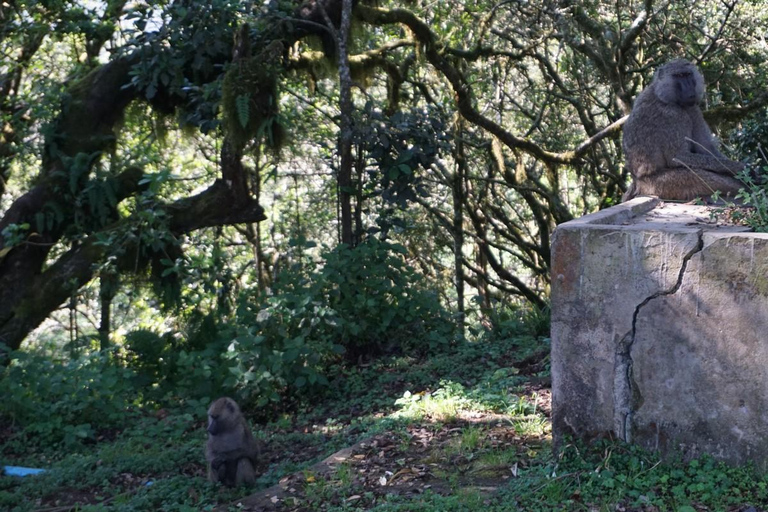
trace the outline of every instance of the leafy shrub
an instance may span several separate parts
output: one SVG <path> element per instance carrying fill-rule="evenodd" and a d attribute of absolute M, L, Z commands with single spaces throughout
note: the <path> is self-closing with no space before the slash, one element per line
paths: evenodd
<path fill-rule="evenodd" d="M 371 238 L 351 251 L 341 245 L 325 256 L 325 263 L 318 276 L 317 285 L 329 308 L 335 312 L 337 319 L 334 336 L 353 357 L 363 353 L 419 352 L 423 354 L 450 340 L 453 326 L 446 313 L 439 305 L 437 294 L 423 287 L 420 276 L 404 262 L 405 248 Z"/>
<path fill-rule="evenodd" d="M 372 239 L 353 249 L 341 246 L 326 253 L 319 263 L 305 263 L 303 267 L 290 269 L 282 274 L 268 298 L 245 291 L 238 299 L 235 318 L 227 322 L 216 322 L 213 315 L 192 316 L 185 332 L 159 334 L 141 329 L 126 335 L 127 360 L 137 375 L 136 379 L 152 399 L 170 401 L 171 395 L 204 401 L 222 394 L 229 394 L 261 406 L 288 398 L 303 396 L 327 385 L 327 376 L 342 354 L 353 360 L 362 355 L 393 353 L 423 354 L 451 341 L 453 326 L 434 294 L 423 287 L 420 278 L 404 261 L 402 247 Z"/>
<path fill-rule="evenodd" d="M 765 141 L 768 140 L 768 110 L 763 109 L 741 123 L 739 130 L 732 134 L 729 141 L 740 160 L 748 159 L 754 161 L 759 159 L 764 155 L 765 147 Z"/>
<path fill-rule="evenodd" d="M 341 351 L 341 347 L 328 345 L 321 336 L 313 336 L 312 326 L 318 322 L 318 310 L 306 298 L 287 291 L 264 302 L 252 304 L 248 297 L 241 298 L 236 321 L 214 322 L 212 314 L 203 319 L 193 318 L 184 332 L 158 334 L 151 331 L 137 330 L 126 335 L 127 361 L 136 372 L 135 380 L 146 390 L 146 397 L 163 404 L 176 404 L 183 403 L 195 408 L 221 395 L 229 395 L 263 406 L 270 402 L 276 402 L 308 385 L 322 385 L 328 382 L 321 372 L 327 367 L 328 357 Z"/>
<path fill-rule="evenodd" d="M 173 368 L 172 361 L 175 355 L 169 342 L 168 336 L 163 336 L 153 331 L 146 329 L 139 329 L 126 334 L 124 345 L 126 349 L 128 362 L 137 372 L 137 383 L 142 387 L 157 382 L 160 376 L 168 377 Z"/>
<path fill-rule="evenodd" d="M 757 182 L 748 169 L 738 174 L 739 178 L 745 183 L 745 187 L 737 194 L 736 199 L 743 205 L 749 207 L 748 209 L 740 208 L 731 210 L 731 216 L 733 220 L 749 226 L 758 232 L 768 232 L 768 184 L 762 184 Z"/>
<path fill-rule="evenodd" d="M 768 158 L 765 151 L 764 145 L 768 131 L 768 112 L 764 109 L 751 118 L 744 121 L 740 129 L 732 136 L 731 141 L 740 159 L 748 164 L 747 168 L 738 175 L 739 179 L 745 183 L 745 187 L 737 195 L 738 204 L 749 208 L 732 209 L 730 213 L 733 220 L 749 226 L 759 232 L 768 232 Z"/>
<path fill-rule="evenodd" d="M 541 310 L 532 304 L 518 305 L 511 305 L 500 304 L 484 312 L 488 323 L 483 324 L 481 335 L 485 338 L 492 339 L 505 339 L 526 334 L 535 337 L 548 336 L 550 331 L 550 310 L 548 306 Z"/>
<path fill-rule="evenodd" d="M 64 362 L 55 362 L 45 356 L 16 352 L 11 364 L 5 368 L 0 379 L 0 417 L 5 422 L 21 426 L 23 435 L 30 443 L 75 445 L 82 441 L 93 438 L 97 431 L 122 425 L 138 396 L 133 386 L 134 372 L 117 364 L 111 352 L 103 352 L 81 357 Z"/>
<path fill-rule="evenodd" d="M 221 357 L 237 331 L 233 326 L 215 320 L 214 314 L 205 315 L 195 312 L 189 316 L 184 331 L 171 331 L 161 334 L 145 329 L 140 329 L 127 333 L 125 339 L 126 362 L 135 372 L 134 382 L 137 389 L 142 389 L 144 399 L 164 405 L 189 403 L 196 409 L 199 401 L 206 405 L 213 398 L 233 391 L 232 386 L 226 387 L 225 382 L 230 379 L 230 367 L 232 363 Z"/>
<path fill-rule="evenodd" d="M 311 300 L 310 296 L 287 292 L 270 299 L 268 305 L 257 314 L 257 323 L 240 328 L 240 335 L 232 341 L 225 356 L 229 362 L 231 375 L 227 383 L 240 388 L 260 406 L 280 400 L 285 394 L 319 386 L 325 386 L 328 382 L 324 374 L 335 355 L 342 351 L 341 347 L 332 343 L 326 334 L 323 324 L 329 319 L 328 310 Z"/>
<path fill-rule="evenodd" d="M 404 352 L 422 354 L 450 341 L 453 327 L 434 294 L 424 289 L 417 274 L 404 263 L 402 247 L 371 238 L 354 249 L 341 246 L 324 254 L 322 262 L 316 267 L 308 265 L 303 272 L 294 269 L 282 275 L 272 295 L 263 304 L 248 297 L 242 298 L 238 310 L 238 337 L 230 344 L 227 357 L 233 364 L 231 368 L 235 386 L 245 389 L 262 404 L 269 400 L 276 400 L 288 390 L 314 389 L 327 383 L 325 376 L 331 364 L 338 360 L 341 353 L 353 360 L 361 355 Z"/>

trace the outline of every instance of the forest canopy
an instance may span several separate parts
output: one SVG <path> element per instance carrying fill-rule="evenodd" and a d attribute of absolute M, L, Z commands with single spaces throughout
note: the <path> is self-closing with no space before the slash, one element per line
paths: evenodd
<path fill-rule="evenodd" d="M 635 99 L 660 64 L 680 56 L 698 64 L 708 85 L 706 116 L 732 158 L 759 163 L 765 125 L 768 6 L 758 1 L 683 2 L 657 1 L 452 2 L 337 0 L 239 2 L 231 0 L 106 2 L 9 0 L 0 4 L 0 354 L 21 348 L 85 350 L 155 336 L 158 347 L 178 342 L 173 333 L 184 332 L 188 344 L 211 316 L 264 337 L 276 316 L 304 314 L 307 322 L 320 322 L 321 310 L 285 295 L 299 290 L 346 327 L 323 339 L 353 354 L 372 344 L 382 351 L 405 333 L 392 336 L 387 327 L 410 326 L 422 314 L 461 323 L 470 315 L 482 319 L 501 306 L 539 312 L 547 308 L 551 233 L 559 223 L 618 202 L 628 183 L 621 147 L 621 126 Z"/>

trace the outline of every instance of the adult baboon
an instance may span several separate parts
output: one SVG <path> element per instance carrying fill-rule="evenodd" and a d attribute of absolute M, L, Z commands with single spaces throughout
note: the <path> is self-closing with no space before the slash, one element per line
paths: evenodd
<path fill-rule="evenodd" d="M 639 195 L 656 195 L 663 199 L 688 200 L 702 196 L 706 197 L 719 190 L 723 195 L 733 196 L 744 184 L 735 178 L 735 174 L 743 169 L 743 164 L 726 158 L 718 151 L 718 143 L 705 121 L 699 106 L 704 94 L 704 81 L 696 66 L 687 60 L 679 59 L 668 63 L 658 70 L 651 84 L 640 93 L 624 127 L 623 144 L 627 166 L 633 177 L 633 183 L 624 195 L 625 201 Z"/>
<path fill-rule="evenodd" d="M 253 484 L 255 480 L 255 472 L 254 468 L 259 455 L 259 448 L 237 403 L 230 398 L 223 397 L 214 401 L 210 406 L 208 412 L 208 438 L 205 449 L 205 454 L 208 465 L 208 479 L 212 482 L 221 482 L 225 485 L 230 486 L 245 484 Z"/>

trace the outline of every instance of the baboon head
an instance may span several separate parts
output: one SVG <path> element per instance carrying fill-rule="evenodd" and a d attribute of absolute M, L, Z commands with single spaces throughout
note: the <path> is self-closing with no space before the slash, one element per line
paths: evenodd
<path fill-rule="evenodd" d="M 699 104 L 703 98 L 705 90 L 703 77 L 693 63 L 683 59 L 678 59 L 670 62 L 660 68 L 655 75 L 653 86 L 657 98 L 665 104 L 673 104 L 685 108 L 693 107 Z"/>
<path fill-rule="evenodd" d="M 238 404 L 233 400 L 226 397 L 222 397 L 213 402 L 209 408 L 208 413 L 208 425 L 207 430 L 209 434 L 215 436 L 221 433 L 228 432 L 232 430 L 240 420 L 242 416 Z"/>

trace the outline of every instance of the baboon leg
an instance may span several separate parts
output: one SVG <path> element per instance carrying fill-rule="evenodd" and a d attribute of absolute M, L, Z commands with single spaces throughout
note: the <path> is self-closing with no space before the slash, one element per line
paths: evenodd
<path fill-rule="evenodd" d="M 208 472 L 207 476 L 209 481 L 213 483 L 215 483 L 221 481 L 219 469 L 214 470 L 209 463 L 208 468 Z"/>
<path fill-rule="evenodd" d="M 233 461 L 224 461 L 220 463 L 212 464 L 208 464 L 208 480 L 214 483 L 219 482 L 228 486 L 232 486 L 234 482 L 236 473 L 236 463 Z"/>
<path fill-rule="evenodd" d="M 663 199 L 688 201 L 698 197 L 708 198 L 716 191 L 720 191 L 721 197 L 733 198 L 745 185 L 737 179 L 724 175 L 698 169 L 679 168 L 665 169 L 648 177 L 642 177 L 635 180 L 637 195 L 654 195 Z"/>
<path fill-rule="evenodd" d="M 238 461 L 235 481 L 235 485 L 240 485 L 242 484 L 251 485 L 255 483 L 255 471 L 251 460 L 247 458 L 242 458 Z"/>

